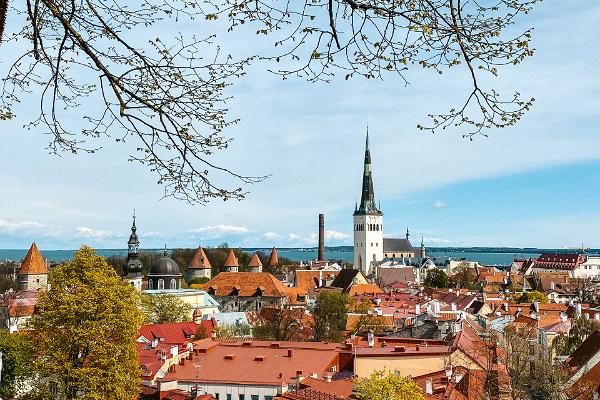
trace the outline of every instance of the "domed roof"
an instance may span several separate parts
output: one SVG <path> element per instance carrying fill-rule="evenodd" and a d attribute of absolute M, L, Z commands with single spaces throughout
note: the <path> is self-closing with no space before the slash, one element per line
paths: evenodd
<path fill-rule="evenodd" d="M 170 258 L 165 256 L 153 262 L 150 268 L 149 275 L 156 275 L 181 276 L 178 264 Z"/>
<path fill-rule="evenodd" d="M 129 256 L 131 257 L 128 257 L 124 264 L 123 269 L 124 273 L 128 274 L 129 273 L 140 273 L 143 269 L 143 264 L 141 260 L 139 258 Z"/>

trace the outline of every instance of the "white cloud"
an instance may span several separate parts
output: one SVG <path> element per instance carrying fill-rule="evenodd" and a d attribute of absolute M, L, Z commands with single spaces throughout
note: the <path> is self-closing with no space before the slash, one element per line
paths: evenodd
<path fill-rule="evenodd" d="M 424 236 L 423 241 L 426 246 L 446 246 L 455 245 L 458 244 L 454 241 L 449 240 L 444 238 L 434 237 L 425 237 Z"/>
<path fill-rule="evenodd" d="M 332 230 L 329 230 L 325 231 L 325 239 L 330 240 L 345 240 L 350 238 L 350 235 L 347 234 L 339 231 Z"/>
<path fill-rule="evenodd" d="M 302 239 L 301 236 L 293 233 L 289 233 L 288 238 L 288 240 L 293 241 L 301 240 Z"/>
<path fill-rule="evenodd" d="M 267 232 L 263 234 L 263 236 L 264 238 L 270 240 L 276 240 L 281 238 L 281 235 L 278 234 L 274 232 Z"/>
<path fill-rule="evenodd" d="M 112 232 L 104 230 L 98 230 L 90 228 L 90 227 L 83 226 L 77 228 L 77 231 L 80 236 L 87 238 L 107 238 L 113 236 Z"/>
<path fill-rule="evenodd" d="M 14 222 L 3 219 L 0 219 L 0 230 L 7 232 L 14 232 L 20 230 L 27 230 L 43 228 L 45 225 L 38 222 L 32 221 L 24 221 Z"/>
<path fill-rule="evenodd" d="M 439 210 L 443 209 L 447 207 L 446 203 L 440 200 L 438 200 L 433 204 L 432 209 L 435 210 Z"/>
<path fill-rule="evenodd" d="M 222 235 L 227 234 L 234 235 L 250 233 L 252 231 L 246 227 L 238 226 L 220 224 L 215 225 L 207 226 L 190 230 L 189 232 L 196 233 L 206 233 L 214 235 Z"/>
<path fill-rule="evenodd" d="M 152 231 L 148 232 L 146 232 L 141 235 L 141 237 L 148 238 L 152 238 L 159 237 L 161 236 L 160 232 Z"/>

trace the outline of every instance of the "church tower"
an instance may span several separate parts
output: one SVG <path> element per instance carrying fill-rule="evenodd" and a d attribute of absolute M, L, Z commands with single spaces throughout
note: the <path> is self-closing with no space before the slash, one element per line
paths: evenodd
<path fill-rule="evenodd" d="M 143 275 L 142 273 L 143 265 L 139 257 L 139 242 L 135 220 L 135 212 L 134 214 L 130 237 L 128 241 L 128 255 L 123 267 L 124 279 L 132 286 L 139 290 L 142 290 L 142 281 Z"/>
<path fill-rule="evenodd" d="M 360 206 L 356 207 L 353 215 L 354 225 L 354 268 L 359 270 L 366 276 L 372 275 L 372 262 L 383 260 L 383 214 L 376 204 L 374 194 L 369 143 L 368 129 L 367 131 L 364 166 L 361 200 Z"/>

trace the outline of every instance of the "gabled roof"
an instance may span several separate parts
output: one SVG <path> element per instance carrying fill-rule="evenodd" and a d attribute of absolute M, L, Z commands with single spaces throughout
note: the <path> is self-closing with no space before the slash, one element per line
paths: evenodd
<path fill-rule="evenodd" d="M 238 267 L 239 265 L 238 259 L 237 258 L 232 248 L 230 250 L 224 264 L 224 267 Z"/>
<path fill-rule="evenodd" d="M 188 268 L 191 269 L 211 269 L 212 267 L 209 260 L 204 251 L 202 247 L 203 246 L 199 246 L 195 253 L 193 258 Z"/>
<path fill-rule="evenodd" d="M 383 249 L 384 253 L 397 252 L 413 252 L 415 251 L 409 239 L 405 239 L 383 238 Z"/>
<path fill-rule="evenodd" d="M 330 286 L 340 288 L 345 291 L 349 290 L 350 287 L 353 283 L 354 279 L 357 275 L 361 273 L 359 270 L 351 269 L 342 269 L 338 274 L 331 284 Z"/>
<path fill-rule="evenodd" d="M 17 274 L 30 275 L 47 274 L 48 272 L 45 261 L 40 252 L 35 242 L 32 244 L 19 269 Z"/>
<path fill-rule="evenodd" d="M 140 328 L 138 336 L 139 338 L 143 337 L 149 341 L 156 339 L 165 344 L 176 344 L 181 346 L 194 340 L 193 336 L 197 333 L 199 326 L 205 326 L 207 335 L 210 337 L 212 330 L 212 320 L 206 320 L 198 324 L 191 322 L 163 323 L 164 324 L 150 324 L 144 325 Z"/>
<path fill-rule="evenodd" d="M 352 296 L 359 294 L 371 294 L 380 293 L 384 291 L 378 286 L 374 284 L 358 284 L 356 285 L 352 285 L 352 286 L 349 290 L 349 295 Z"/>
<path fill-rule="evenodd" d="M 231 296 L 235 289 L 238 296 L 245 297 L 256 296 L 259 288 L 262 296 L 273 297 L 286 297 L 286 292 L 285 287 L 279 280 L 269 273 L 263 272 L 221 272 L 203 286 L 204 289 L 214 296 Z"/>
<path fill-rule="evenodd" d="M 600 351 L 600 330 L 596 330 L 584 341 L 581 344 L 566 360 L 566 364 L 572 372 L 576 372 L 582 367 L 595 355 Z"/>
<path fill-rule="evenodd" d="M 248 266 L 251 267 L 255 268 L 263 266 L 262 265 L 262 263 L 259 258 L 257 254 L 258 253 L 254 253 L 249 262 Z"/>
<path fill-rule="evenodd" d="M 279 262 L 278 259 L 278 255 L 275 247 L 273 247 L 267 264 L 268 266 L 273 267 L 278 266 Z"/>

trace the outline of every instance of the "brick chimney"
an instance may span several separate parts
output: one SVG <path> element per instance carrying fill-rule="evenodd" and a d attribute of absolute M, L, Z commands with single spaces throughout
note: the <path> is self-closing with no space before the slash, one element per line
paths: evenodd
<path fill-rule="evenodd" d="M 319 214 L 319 230 L 318 257 L 318 261 L 323 261 L 325 260 L 324 239 L 324 214 Z"/>

